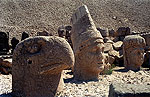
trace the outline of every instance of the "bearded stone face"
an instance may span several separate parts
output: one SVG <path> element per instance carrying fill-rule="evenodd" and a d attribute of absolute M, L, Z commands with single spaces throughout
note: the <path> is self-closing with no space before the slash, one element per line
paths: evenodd
<path fill-rule="evenodd" d="M 146 43 L 145 44 L 145 39 L 143 37 L 135 35 L 128 35 L 130 36 L 126 36 L 123 42 L 123 46 L 124 62 L 125 68 L 129 70 L 135 70 L 133 71 L 139 70 L 141 65 L 143 64 L 144 60 L 144 50 Z"/>
<path fill-rule="evenodd" d="M 144 49 L 142 48 L 136 47 L 138 48 L 129 48 L 127 52 L 127 55 L 131 57 L 129 58 L 128 59 L 128 60 L 130 64 L 131 67 L 140 67 L 141 65 L 144 61 Z"/>
<path fill-rule="evenodd" d="M 86 43 L 85 44 L 87 45 L 81 46 L 83 45 L 79 46 L 82 48 L 76 53 L 75 58 L 76 59 L 75 64 L 74 71 L 75 79 L 80 80 L 94 80 L 96 79 L 97 81 L 98 76 L 104 69 L 104 47 L 103 40 L 101 39 L 96 39 L 89 41 Z"/>
<path fill-rule="evenodd" d="M 98 76 L 101 71 L 103 71 L 104 67 L 104 59 L 103 55 L 104 51 L 104 45 L 103 38 L 99 31 L 97 30 L 95 25 L 86 5 L 82 5 L 84 6 L 79 7 L 72 16 L 71 21 L 72 21 L 72 25 L 71 38 L 73 44 L 73 48 L 75 56 L 74 74 L 74 78 L 77 80 L 93 80 L 98 79 Z"/>
<path fill-rule="evenodd" d="M 80 52 L 79 57 L 81 59 L 80 61 L 82 64 L 84 66 L 90 69 L 87 69 L 92 72 L 101 72 L 104 68 L 104 53 L 103 55 L 104 51 L 104 45 L 105 44 L 101 43 L 101 39 L 98 39 L 96 40 L 91 44 L 87 47 L 86 47 Z"/>

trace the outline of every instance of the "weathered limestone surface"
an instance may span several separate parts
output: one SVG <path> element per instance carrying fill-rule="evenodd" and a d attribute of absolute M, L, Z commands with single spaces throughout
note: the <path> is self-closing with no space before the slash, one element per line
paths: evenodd
<path fill-rule="evenodd" d="M 102 72 L 104 68 L 104 45 L 103 38 L 98 30 L 97 30 L 93 21 L 86 5 L 82 5 L 84 6 L 79 7 L 73 15 L 71 20 L 72 24 L 71 39 L 73 44 L 73 48 L 75 56 L 76 61 L 75 59 L 74 74 L 74 78 L 77 80 L 90 80 L 97 79 L 100 72 Z"/>
<path fill-rule="evenodd" d="M 37 36 L 39 37 L 29 38 L 19 43 L 15 49 L 13 55 L 13 61 L 12 76 L 13 74 L 12 83 L 12 89 L 14 94 L 18 96 L 18 95 L 22 97 L 53 97 L 57 91 L 61 91 L 63 87 L 63 80 L 61 77 L 61 72 L 62 70 L 72 66 L 74 63 L 74 55 L 72 50 L 68 43 L 65 39 L 59 37 L 51 36 Z"/>
<path fill-rule="evenodd" d="M 141 36 L 145 39 L 146 43 L 147 46 L 150 47 L 150 34 L 146 34 L 148 35 L 143 35 Z"/>
<path fill-rule="evenodd" d="M 37 36 L 49 36 L 49 33 L 46 31 L 39 31 L 41 32 L 37 32 Z"/>
<path fill-rule="evenodd" d="M 112 43 L 104 43 L 104 52 L 108 52 L 112 50 L 113 50 L 113 46 Z"/>
<path fill-rule="evenodd" d="M 110 30 L 106 29 L 97 28 L 98 32 L 99 30 L 101 34 L 103 37 L 108 37 L 109 35 L 109 31 Z"/>
<path fill-rule="evenodd" d="M 19 43 L 19 40 L 15 37 L 13 37 L 11 41 L 12 51 L 13 54 L 13 51 L 18 43 Z"/>
<path fill-rule="evenodd" d="M 139 70 L 140 68 L 140 67 L 144 61 L 144 50 L 146 43 L 145 44 L 145 39 L 140 36 L 134 35 L 128 35 L 130 36 L 126 36 L 123 42 L 123 48 L 124 64 L 125 68 L 128 69 L 135 70 Z"/>
<path fill-rule="evenodd" d="M 114 43 L 113 44 L 113 48 L 116 50 L 121 50 L 122 48 L 123 42 L 122 41 L 118 41 Z"/>
<path fill-rule="evenodd" d="M 109 96 L 107 97 L 149 97 L 150 95 L 150 85 L 142 84 L 135 84 L 137 85 L 133 84 L 119 83 L 114 83 L 110 85 L 109 92 Z"/>
<path fill-rule="evenodd" d="M 12 60 L 10 59 L 6 59 L 0 58 L 0 73 L 3 74 L 7 74 L 11 73 L 12 69 Z"/>
<path fill-rule="evenodd" d="M 130 29 L 129 27 L 119 27 L 117 31 L 115 32 L 115 36 L 123 36 L 130 35 L 131 34 Z"/>

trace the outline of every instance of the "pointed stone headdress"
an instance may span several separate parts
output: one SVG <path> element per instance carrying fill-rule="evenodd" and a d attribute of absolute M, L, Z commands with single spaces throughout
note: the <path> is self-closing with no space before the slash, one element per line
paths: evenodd
<path fill-rule="evenodd" d="M 91 41 L 94 41 L 96 39 L 102 39 L 101 41 L 98 41 L 103 43 L 103 37 L 102 36 L 98 30 L 97 30 L 92 18 L 86 5 L 82 5 L 84 6 L 79 7 L 76 11 L 72 16 L 71 21 L 73 27 L 71 33 L 71 39 L 73 43 L 73 46 L 75 54 L 79 51 L 80 51 L 85 47 L 86 47 L 91 44 Z"/>

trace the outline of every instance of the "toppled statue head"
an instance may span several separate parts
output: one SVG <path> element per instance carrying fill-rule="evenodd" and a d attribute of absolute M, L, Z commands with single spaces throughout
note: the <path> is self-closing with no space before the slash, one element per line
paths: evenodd
<path fill-rule="evenodd" d="M 73 15 L 71 19 L 72 24 L 71 39 L 73 44 L 73 48 L 75 56 L 76 61 L 75 59 L 74 74 L 74 78 L 77 80 L 93 80 L 98 79 L 98 77 L 99 73 L 103 71 L 104 67 L 104 45 L 103 38 L 98 30 L 97 30 L 95 25 L 93 21 L 86 5 L 82 5 L 84 6 L 79 7 Z"/>
<path fill-rule="evenodd" d="M 128 35 L 130 36 L 126 36 L 123 42 L 123 50 L 124 60 L 124 64 L 125 68 L 129 70 L 133 70 L 136 71 L 140 69 L 140 67 L 144 61 L 144 49 L 146 45 L 145 40 L 143 37 L 135 35 Z"/>
<path fill-rule="evenodd" d="M 71 67 L 74 63 L 74 55 L 72 50 L 70 46 L 66 40 L 62 38 L 54 36 L 37 36 L 39 37 L 29 38 L 19 43 L 15 49 L 13 55 L 13 66 L 12 71 L 13 79 L 12 81 L 13 85 L 12 89 L 14 94 L 18 96 L 18 95 L 22 97 L 54 97 L 56 92 L 61 90 L 63 87 L 63 79 L 61 78 L 61 74 L 62 70 Z"/>

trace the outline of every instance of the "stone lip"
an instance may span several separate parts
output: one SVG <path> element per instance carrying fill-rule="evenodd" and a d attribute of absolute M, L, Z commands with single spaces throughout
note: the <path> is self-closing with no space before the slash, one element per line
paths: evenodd
<path fill-rule="evenodd" d="M 142 84 L 135 84 L 137 85 L 133 84 L 119 83 L 113 83 L 110 85 L 109 92 L 109 96 L 107 97 L 149 97 L 150 93 L 150 85 Z"/>

